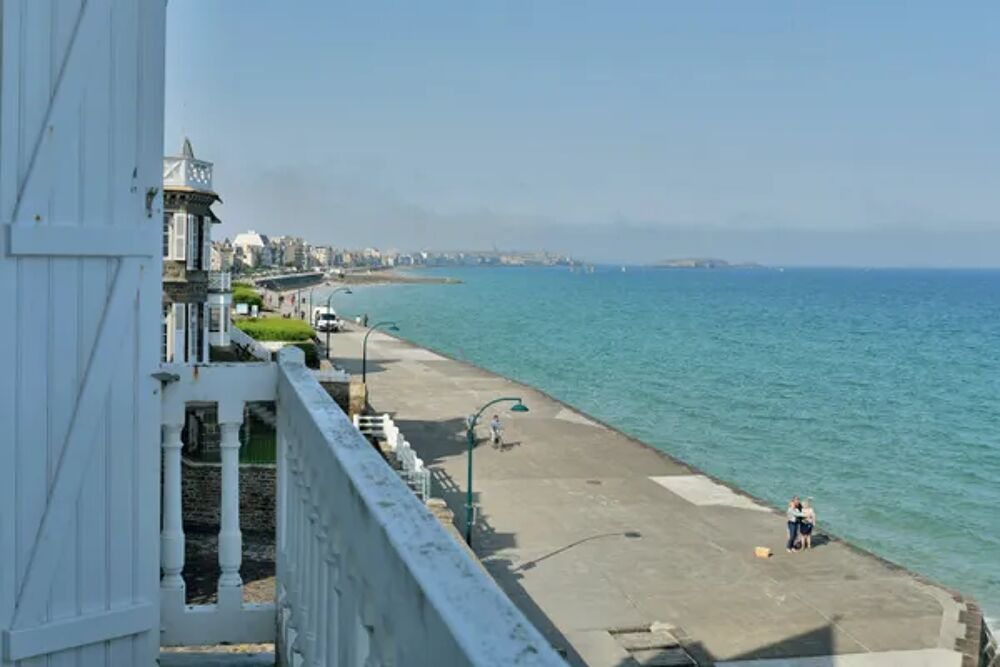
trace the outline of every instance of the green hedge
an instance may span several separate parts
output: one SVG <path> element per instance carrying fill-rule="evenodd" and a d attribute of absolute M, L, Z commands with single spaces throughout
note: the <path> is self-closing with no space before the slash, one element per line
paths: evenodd
<path fill-rule="evenodd" d="M 251 305 L 256 305 L 260 309 L 263 305 L 263 298 L 252 287 L 236 284 L 233 288 L 233 296 L 232 298 L 234 303 L 245 303 Z"/>
<path fill-rule="evenodd" d="M 302 320 L 274 317 L 251 319 L 247 318 L 235 320 L 236 326 L 253 338 L 259 341 L 287 341 L 291 342 L 310 341 L 314 335 L 312 327 L 306 322 Z"/>

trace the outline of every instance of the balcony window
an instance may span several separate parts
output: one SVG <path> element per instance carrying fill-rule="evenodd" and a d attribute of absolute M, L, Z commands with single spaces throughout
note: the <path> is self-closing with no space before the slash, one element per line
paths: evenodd
<path fill-rule="evenodd" d="M 222 325 L 222 310 L 220 306 L 211 306 L 209 312 L 209 331 L 212 333 L 218 333 L 223 330 Z"/>

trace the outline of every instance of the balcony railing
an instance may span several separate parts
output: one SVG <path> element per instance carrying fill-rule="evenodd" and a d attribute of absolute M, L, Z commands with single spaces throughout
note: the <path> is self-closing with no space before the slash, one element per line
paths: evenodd
<path fill-rule="evenodd" d="M 163 451 L 162 625 L 164 645 L 277 641 L 280 665 L 403 665 L 415 667 L 478 665 L 556 666 L 565 664 L 471 556 L 432 515 L 347 418 L 305 366 L 301 349 L 291 347 L 281 350 L 278 362 L 164 368 L 178 377 L 164 386 Z M 238 431 L 246 401 L 276 400 L 278 434 L 277 495 L 277 605 L 244 605 L 240 574 L 242 538 L 239 528 Z M 217 402 L 222 435 L 218 605 L 188 606 L 184 604 L 184 537 L 181 513 L 181 430 L 187 403 Z"/>
<path fill-rule="evenodd" d="M 198 190 L 212 191 L 213 171 L 213 163 L 191 158 L 175 157 L 164 157 L 164 164 L 163 179 L 165 187 L 188 187 Z"/>
<path fill-rule="evenodd" d="M 244 332 L 232 322 L 229 330 L 230 334 L 231 343 L 243 350 L 249 355 L 261 361 L 270 361 L 272 358 L 272 352 L 255 339 Z"/>
<path fill-rule="evenodd" d="M 208 290 L 215 292 L 231 292 L 231 273 L 227 271 L 208 271 Z"/>

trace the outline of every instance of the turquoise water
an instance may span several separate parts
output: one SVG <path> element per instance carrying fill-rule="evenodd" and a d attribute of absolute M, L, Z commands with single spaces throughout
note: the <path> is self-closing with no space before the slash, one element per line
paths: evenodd
<path fill-rule="evenodd" d="M 909 271 L 791 270 L 701 271 L 634 269 L 622 273 L 616 266 L 585 275 L 562 269 L 454 269 L 430 271 L 463 279 L 463 285 L 401 285 L 369 287 L 334 299 L 345 313 L 398 320 L 404 337 L 538 387 L 652 445 L 779 505 L 793 493 L 813 497 L 821 520 L 829 529 L 890 559 L 976 597 L 991 617 L 1000 616 L 1000 271 Z"/>

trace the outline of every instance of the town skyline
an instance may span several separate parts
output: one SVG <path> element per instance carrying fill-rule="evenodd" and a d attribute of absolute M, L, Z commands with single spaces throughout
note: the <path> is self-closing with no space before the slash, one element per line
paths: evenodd
<path fill-rule="evenodd" d="M 213 240 L 211 244 L 210 270 L 243 272 L 281 267 L 299 270 L 342 268 L 384 268 L 463 265 L 512 266 L 539 265 L 551 266 L 578 264 L 584 261 L 569 255 L 541 250 L 522 250 L 426 249 L 415 251 L 404 251 L 390 247 L 381 248 L 373 246 L 350 248 L 312 242 L 299 236 L 266 234 L 251 229 L 237 234 L 231 239 Z"/>

